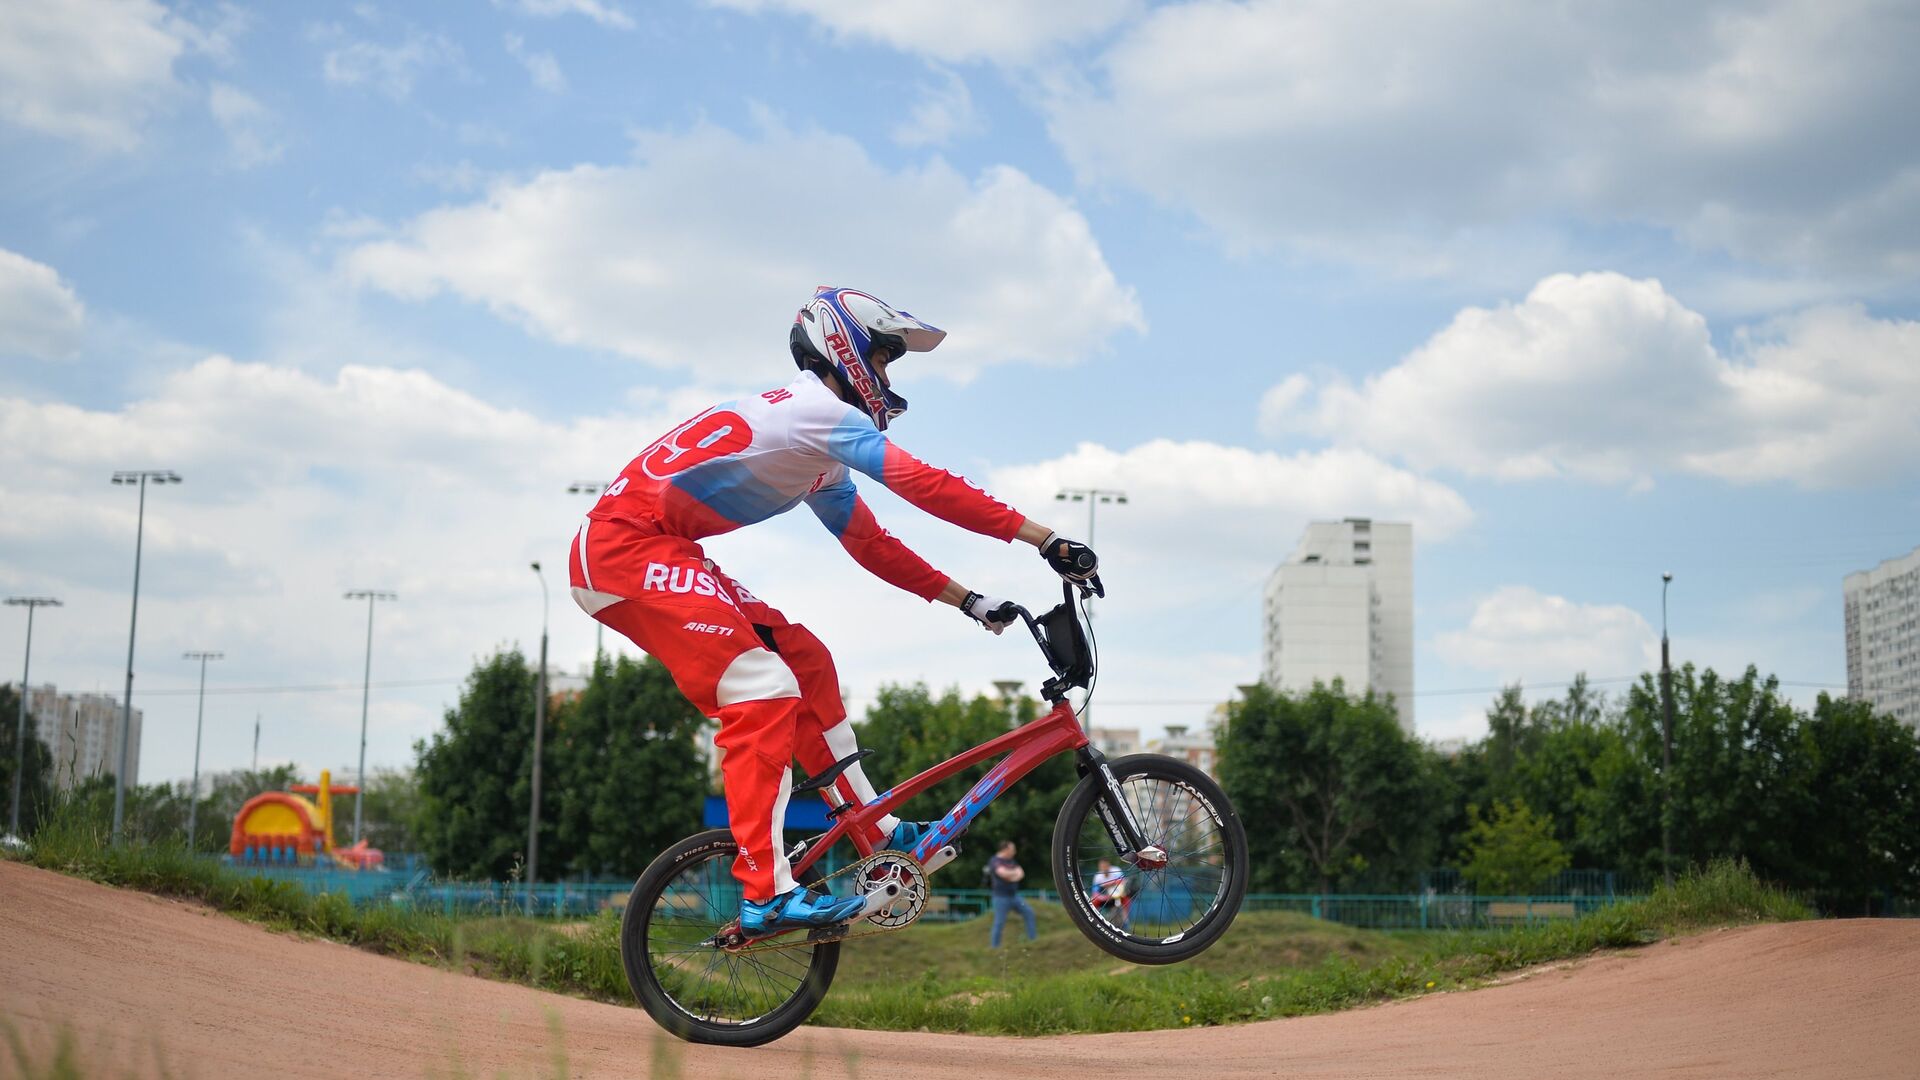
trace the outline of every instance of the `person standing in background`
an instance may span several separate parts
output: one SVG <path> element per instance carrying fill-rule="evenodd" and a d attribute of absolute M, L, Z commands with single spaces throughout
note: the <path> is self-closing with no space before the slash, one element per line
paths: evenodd
<path fill-rule="evenodd" d="M 1108 921 L 1124 930 L 1130 927 L 1130 907 L 1124 872 L 1113 866 L 1110 860 L 1102 858 L 1098 862 L 1098 867 L 1092 883 L 1093 891 L 1091 899 L 1095 908 L 1100 910 Z"/>
<path fill-rule="evenodd" d="M 1024 878 L 1024 870 L 1015 859 L 1016 846 L 1012 840 L 1005 840 L 988 864 L 992 895 L 993 917 L 990 942 L 993 949 L 1001 947 L 1003 930 L 1009 912 L 1017 910 L 1024 917 L 1028 941 L 1037 938 L 1036 919 L 1031 908 L 1019 893 L 1019 884 Z"/>

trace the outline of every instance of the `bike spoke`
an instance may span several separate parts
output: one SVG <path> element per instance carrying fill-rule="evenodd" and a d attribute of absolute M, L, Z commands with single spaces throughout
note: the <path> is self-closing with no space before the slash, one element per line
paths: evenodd
<path fill-rule="evenodd" d="M 802 945 L 759 952 L 730 952 L 705 944 L 736 918 L 740 893 L 731 873 L 731 855 L 715 855 L 684 869 L 660 892 L 648 930 L 647 957 L 659 986 L 676 1008 L 689 1016 L 708 1023 L 739 1026 L 760 1019 L 794 997 L 804 985 L 812 960 L 812 946 Z"/>
<path fill-rule="evenodd" d="M 1121 780 L 1121 798 L 1138 823 L 1144 841 L 1164 851 L 1167 863 L 1159 869 L 1145 870 L 1121 862 L 1098 818 L 1089 817 L 1083 825 L 1077 876 L 1090 897 L 1093 890 L 1087 884 L 1102 858 L 1121 868 L 1126 907 L 1115 899 L 1102 907 L 1101 916 L 1135 938 L 1153 943 L 1192 930 L 1213 913 L 1225 892 L 1226 838 L 1200 798 L 1187 786 L 1169 778 L 1150 775 Z"/>

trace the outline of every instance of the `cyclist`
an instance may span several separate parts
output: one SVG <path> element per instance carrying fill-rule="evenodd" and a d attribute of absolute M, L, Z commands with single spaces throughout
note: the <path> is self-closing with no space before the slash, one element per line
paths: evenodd
<path fill-rule="evenodd" d="M 929 601 L 947 603 L 997 635 L 1016 619 L 1008 603 L 967 589 L 927 563 L 879 525 L 857 491 L 849 471 L 863 473 L 929 514 L 997 540 L 1029 542 L 1063 578 L 1085 582 L 1098 571 L 1094 552 L 1011 509 L 961 478 L 921 462 L 882 434 L 908 405 L 892 388 L 888 367 L 907 352 L 929 352 L 946 333 L 857 290 L 822 286 L 797 314 L 788 339 L 800 376 L 783 387 L 714 406 L 673 429 L 642 451 L 606 490 L 576 534 L 570 559 L 572 595 L 586 612 L 663 662 L 689 700 L 720 725 L 716 740 L 732 832 L 739 848 L 733 872 L 744 888 L 739 925 L 748 935 L 846 922 L 861 911 L 862 898 L 822 896 L 796 884 L 781 832 L 796 758 L 814 776 L 857 752 L 832 658 L 816 636 L 758 598 L 708 560 L 698 542 L 806 504 L 857 563 L 883 580 Z M 887 816 L 869 839 L 883 848 L 910 850 L 928 826 Z M 840 799 L 863 805 L 877 796 L 857 761 L 832 783 Z"/>

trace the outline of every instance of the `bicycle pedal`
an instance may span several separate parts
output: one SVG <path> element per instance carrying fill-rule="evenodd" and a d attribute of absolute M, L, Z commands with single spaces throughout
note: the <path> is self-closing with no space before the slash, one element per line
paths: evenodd
<path fill-rule="evenodd" d="M 841 940 L 848 936 L 850 929 L 849 924 L 840 924 L 835 926 L 818 928 L 809 931 L 806 940 L 808 944 L 815 944 Z"/>

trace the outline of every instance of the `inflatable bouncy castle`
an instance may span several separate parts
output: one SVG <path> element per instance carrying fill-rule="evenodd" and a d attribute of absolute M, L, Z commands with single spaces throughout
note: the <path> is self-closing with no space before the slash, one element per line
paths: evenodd
<path fill-rule="evenodd" d="M 358 787 L 331 784 L 329 771 L 322 771 L 318 785 L 292 785 L 288 790 L 264 792 L 247 801 L 234 818 L 229 854 L 235 862 L 316 868 L 379 869 L 384 853 L 370 847 L 364 839 L 349 847 L 336 848 L 332 833 L 332 797 L 359 793 Z M 311 801 L 302 795 L 315 795 Z"/>

